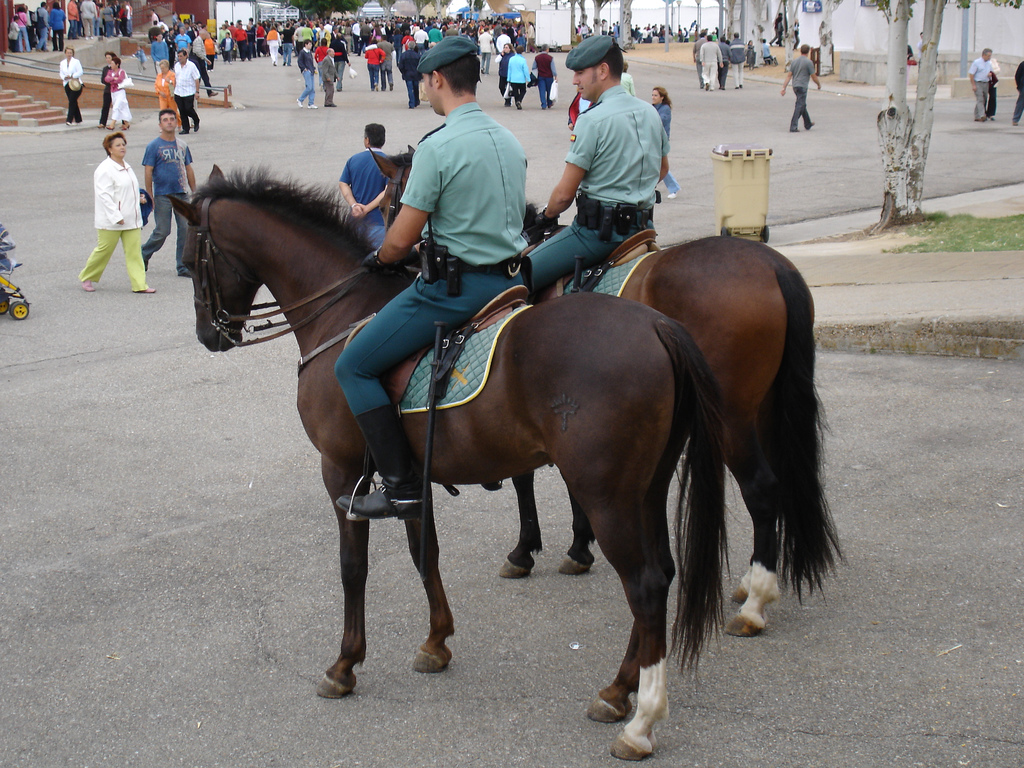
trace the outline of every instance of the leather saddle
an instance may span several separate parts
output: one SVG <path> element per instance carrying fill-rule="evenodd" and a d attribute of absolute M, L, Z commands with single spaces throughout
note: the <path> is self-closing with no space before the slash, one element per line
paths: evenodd
<path fill-rule="evenodd" d="M 622 266 L 653 251 L 659 250 L 656 241 L 656 230 L 648 229 L 637 233 L 620 244 L 604 263 L 584 271 L 581 277 L 580 292 L 593 291 L 609 270 Z M 558 279 L 551 285 L 533 296 L 533 303 L 537 304 L 563 295 L 572 291 L 575 274 L 569 274 Z"/>
<path fill-rule="evenodd" d="M 443 365 L 436 375 L 447 378 L 467 340 L 475 333 L 486 329 L 497 323 L 513 311 L 527 304 L 528 292 L 525 286 L 519 285 L 508 289 L 497 296 L 486 305 L 464 326 L 448 333 L 444 346 Z M 381 382 L 392 403 L 399 404 L 408 386 L 414 371 L 423 358 L 432 352 L 433 345 L 418 351 L 388 371 L 382 378 Z M 372 318 L 372 316 L 359 324 L 353 331 L 346 344 L 350 343 Z"/>

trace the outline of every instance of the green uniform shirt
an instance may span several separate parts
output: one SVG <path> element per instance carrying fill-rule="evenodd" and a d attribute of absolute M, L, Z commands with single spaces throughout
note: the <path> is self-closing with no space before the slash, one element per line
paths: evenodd
<path fill-rule="evenodd" d="M 401 203 L 429 213 L 435 242 L 448 248 L 450 253 L 469 264 L 477 266 L 495 264 L 518 254 L 527 245 L 522 233 L 525 210 L 526 159 L 524 150 L 512 133 L 483 112 L 476 102 L 460 106 L 449 114 L 442 128 L 427 136 L 418 146 Z M 426 237 L 429 230 L 425 227 L 422 234 Z"/>
<path fill-rule="evenodd" d="M 644 209 L 653 205 L 661 168 L 661 159 L 669 153 L 669 140 L 658 113 L 653 105 L 630 96 L 621 85 L 607 89 L 590 108 L 579 115 L 571 139 L 571 147 L 565 161 L 587 171 L 578 190 L 588 196 L 609 203 L 635 204 Z"/>

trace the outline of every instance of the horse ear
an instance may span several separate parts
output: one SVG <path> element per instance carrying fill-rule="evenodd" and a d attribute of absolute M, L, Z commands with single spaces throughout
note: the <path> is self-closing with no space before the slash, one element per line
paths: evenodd
<path fill-rule="evenodd" d="M 408 154 L 411 156 L 415 153 L 415 148 L 410 145 L 407 145 Z"/>
<path fill-rule="evenodd" d="M 173 209 L 186 218 L 188 222 L 197 227 L 200 222 L 200 216 L 195 206 L 188 202 L 171 195 L 169 198 Z M 219 172 L 215 165 L 215 171 Z"/>
<path fill-rule="evenodd" d="M 398 166 L 388 157 L 374 152 L 370 153 L 381 172 L 386 178 L 393 178 L 398 170 Z"/>
<path fill-rule="evenodd" d="M 217 164 L 214 164 L 210 174 L 210 179 L 219 178 L 223 178 L 224 174 Z"/>

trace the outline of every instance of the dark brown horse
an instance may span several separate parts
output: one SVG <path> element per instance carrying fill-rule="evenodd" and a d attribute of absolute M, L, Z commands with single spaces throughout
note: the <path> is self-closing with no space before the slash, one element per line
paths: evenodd
<path fill-rule="evenodd" d="M 721 386 L 726 439 L 726 463 L 735 478 L 754 525 L 753 550 L 749 568 L 732 598 L 744 604 L 725 630 L 737 636 L 754 636 L 765 627 L 765 606 L 778 598 L 777 568 L 800 596 L 803 588 L 817 589 L 841 552 L 822 486 L 821 411 L 814 384 L 813 302 L 808 287 L 792 262 L 762 243 L 726 237 L 711 237 L 671 247 L 647 257 L 634 273 L 621 295 L 648 305 L 683 324 L 701 348 Z M 520 538 L 501 570 L 501 575 L 513 579 L 529 575 L 542 545 L 531 475 L 513 478 L 520 504 Z M 573 575 L 588 570 L 594 559 L 589 547 L 594 535 L 578 505 L 573 503 L 573 541 L 559 570 Z M 383 205 L 386 221 L 397 212 L 413 155 L 411 151 L 385 159 L 374 156 L 389 181 Z"/>
<path fill-rule="evenodd" d="M 438 412 L 432 480 L 448 484 L 487 483 L 526 473 L 548 462 L 556 465 L 624 586 L 634 621 L 625 656 L 613 682 L 599 693 L 588 713 L 596 720 L 623 720 L 631 709 L 629 694 L 637 691 L 636 714 L 613 745 L 613 755 L 634 759 L 650 754 L 652 725 L 666 716 L 666 611 L 670 582 L 679 570 L 673 642 L 685 662 L 694 661 L 720 615 L 721 555 L 725 540 L 723 473 L 716 384 L 702 357 L 683 327 L 641 304 L 586 294 L 522 311 L 500 335 L 487 386 L 475 401 Z M 275 181 L 260 171 L 223 177 L 217 170 L 189 203 L 173 202 L 190 223 L 184 259 L 194 281 L 198 339 L 212 351 L 242 344 L 246 323 L 274 312 L 254 312 L 253 299 L 263 284 L 273 294 L 302 352 L 297 405 L 308 436 L 321 455 L 324 482 L 332 499 L 352 493 L 362 473 L 365 445 L 332 369 L 350 325 L 374 312 L 410 282 L 407 274 L 367 272 L 359 263 L 370 247 L 356 228 L 340 218 L 338 198 Z M 342 697 L 356 685 L 353 667 L 365 659 L 365 584 L 368 573 L 368 523 L 350 521 L 336 509 L 340 531 L 340 557 L 346 609 L 340 654 L 317 688 L 322 697 Z M 427 540 L 424 584 L 430 609 L 430 631 L 414 662 L 417 671 L 442 671 L 452 658 L 446 643 L 454 624 L 438 571 L 436 531 L 414 521 L 406 523 L 410 550 L 419 567 L 420 536 Z M 674 561 L 666 507 L 671 483 L 685 443 L 688 447 L 681 471 L 686 495 L 685 521 L 681 491 L 675 515 L 676 557 Z M 405 418 L 412 446 L 423 446 L 426 417 Z M 565 344 L 567 328 L 578 344 Z"/>

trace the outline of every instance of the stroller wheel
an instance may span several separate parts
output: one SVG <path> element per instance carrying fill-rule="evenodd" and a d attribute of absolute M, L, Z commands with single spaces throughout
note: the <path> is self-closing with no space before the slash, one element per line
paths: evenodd
<path fill-rule="evenodd" d="M 28 317 L 29 313 L 29 306 L 26 302 L 16 301 L 11 304 L 10 309 L 11 317 L 16 320 L 22 320 Z"/>
<path fill-rule="evenodd" d="M 7 313 L 9 308 L 9 304 L 8 299 L 4 298 L 0 300 L 0 315 Z"/>

